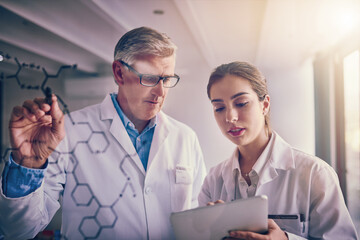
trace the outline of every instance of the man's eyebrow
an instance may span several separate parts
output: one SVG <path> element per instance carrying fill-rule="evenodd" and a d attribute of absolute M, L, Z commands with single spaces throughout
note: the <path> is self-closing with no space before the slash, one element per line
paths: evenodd
<path fill-rule="evenodd" d="M 240 92 L 230 97 L 231 100 L 243 95 L 248 94 L 247 92 Z M 219 99 L 213 99 L 212 98 L 211 103 L 216 102 L 222 102 L 225 100 Z"/>

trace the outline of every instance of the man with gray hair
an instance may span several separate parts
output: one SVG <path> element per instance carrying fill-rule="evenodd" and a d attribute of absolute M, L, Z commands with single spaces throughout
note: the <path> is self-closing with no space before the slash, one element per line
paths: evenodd
<path fill-rule="evenodd" d="M 41 98 L 25 101 L 23 106 L 14 107 L 9 126 L 12 152 L 2 175 L 0 193 L 0 240 L 2 235 L 7 239 L 25 239 L 32 238 L 46 227 L 60 206 L 58 199 L 62 195 L 62 216 L 61 239 L 170 239 L 174 237 L 169 218 L 171 213 L 195 207 L 197 206 L 197 197 L 205 175 L 205 167 L 201 150 L 197 137 L 193 130 L 163 113 L 161 109 L 170 88 L 174 87 L 179 81 L 179 76 L 174 73 L 175 65 L 176 46 L 166 35 L 146 27 L 141 27 L 127 32 L 116 45 L 114 54 L 113 71 L 115 81 L 118 86 L 118 92 L 107 95 L 102 103 L 79 110 L 64 116 L 58 105 L 56 96 L 52 95 L 51 101 Z"/>

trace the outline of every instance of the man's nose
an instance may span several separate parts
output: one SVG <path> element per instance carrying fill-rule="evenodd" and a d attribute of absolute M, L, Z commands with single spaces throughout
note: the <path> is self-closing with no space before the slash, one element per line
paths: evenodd
<path fill-rule="evenodd" d="M 163 96 L 165 92 L 163 80 L 160 80 L 156 86 L 154 86 L 152 90 L 153 94 L 154 94 L 158 96 Z"/>

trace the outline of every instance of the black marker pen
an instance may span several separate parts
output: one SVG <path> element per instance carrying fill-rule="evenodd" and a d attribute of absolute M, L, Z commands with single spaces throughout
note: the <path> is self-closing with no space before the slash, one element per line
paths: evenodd
<path fill-rule="evenodd" d="M 51 106 L 52 102 L 52 91 L 50 87 L 46 87 L 45 92 L 45 102 Z"/>

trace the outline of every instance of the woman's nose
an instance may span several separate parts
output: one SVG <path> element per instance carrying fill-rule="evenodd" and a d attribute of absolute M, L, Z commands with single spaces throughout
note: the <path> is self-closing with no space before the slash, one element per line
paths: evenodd
<path fill-rule="evenodd" d="M 231 122 L 236 122 L 238 119 L 238 117 L 236 109 L 232 108 L 231 108 L 227 110 L 226 115 L 226 122 L 233 123 Z"/>

